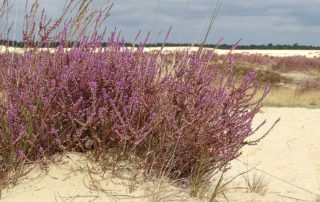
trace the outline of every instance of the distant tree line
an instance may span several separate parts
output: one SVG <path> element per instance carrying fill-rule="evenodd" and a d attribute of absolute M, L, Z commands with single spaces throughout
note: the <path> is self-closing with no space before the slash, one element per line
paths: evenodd
<path fill-rule="evenodd" d="M 236 46 L 236 49 L 277 49 L 281 50 L 282 49 L 301 50 L 319 50 L 320 48 L 320 46 L 302 45 L 298 45 L 297 43 L 291 44 L 293 45 L 281 44 L 275 44 L 269 43 L 271 44 L 263 45 L 253 45 L 255 44 L 249 45 L 240 45 Z M 174 47 L 179 47 L 190 46 L 193 44 L 187 43 L 166 43 L 165 46 Z M 217 47 L 220 49 L 230 49 L 235 45 L 225 44 L 221 44 Z M 148 44 L 149 47 L 157 47 L 162 46 L 162 43 L 158 43 L 154 44 Z M 218 45 L 214 44 L 207 44 L 203 46 L 207 48 L 213 48 L 217 46 Z M 194 46 L 199 46 L 202 44 L 194 44 Z"/>
<path fill-rule="evenodd" d="M 295 43 L 291 45 L 285 44 L 276 44 L 268 43 L 270 44 L 254 45 L 255 44 L 247 45 L 239 45 L 235 48 L 238 49 L 264 49 L 266 50 L 271 49 L 275 49 L 282 50 L 280 49 L 293 50 L 319 50 L 320 46 L 302 45 Z M 0 45 L 7 45 L 7 46 L 23 48 L 26 44 L 24 42 L 20 41 L 4 40 L 0 40 Z M 170 47 L 189 47 L 193 44 L 188 43 L 165 43 L 165 46 Z M 234 46 L 233 45 L 227 44 L 221 44 L 217 47 L 220 49 L 230 49 Z M 162 43 L 154 43 L 150 44 L 147 44 L 147 47 L 160 47 L 164 44 Z M 77 42 L 67 42 L 63 44 L 68 47 L 71 47 L 77 44 Z M 42 45 L 38 42 L 34 42 L 34 44 L 28 44 L 29 48 L 31 46 L 44 47 L 44 45 Z M 217 46 L 218 45 L 214 44 L 205 44 L 204 47 L 209 48 L 213 48 Z M 56 47 L 61 44 L 58 42 L 54 42 L 56 43 L 51 43 L 49 47 Z M 138 44 L 127 43 L 124 45 L 129 46 L 134 46 L 136 47 L 140 45 Z M 105 42 L 101 45 L 105 47 L 108 44 Z M 198 47 L 202 44 L 194 44 L 192 45 Z"/>

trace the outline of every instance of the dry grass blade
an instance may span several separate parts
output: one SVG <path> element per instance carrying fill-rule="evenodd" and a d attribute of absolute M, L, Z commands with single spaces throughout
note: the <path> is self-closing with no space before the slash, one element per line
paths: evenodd
<path fill-rule="evenodd" d="M 0 34 L 7 33 L 3 35 L 8 38 L 9 38 L 9 34 L 12 28 L 13 25 L 14 24 L 9 22 L 9 14 L 13 6 L 11 0 L 3 0 L 2 4 L 0 6 L 0 22 L 2 29 L 0 30 Z M 4 23 L 4 27 L 3 25 Z M 3 22 L 4 21 L 6 22 Z"/>
<path fill-rule="evenodd" d="M 86 187 L 91 190 L 105 193 L 111 201 L 116 201 L 114 202 L 118 201 L 118 198 L 109 192 L 109 190 L 105 190 L 101 185 L 100 182 L 93 177 L 93 174 L 91 170 L 92 170 L 87 163 L 87 169 L 90 180 L 90 185 Z"/>
<path fill-rule="evenodd" d="M 264 195 L 265 195 L 268 189 L 268 182 L 266 182 L 265 177 L 262 175 L 258 175 L 254 172 L 250 177 L 248 172 L 246 175 L 243 175 L 244 180 L 246 184 L 249 193 L 250 192 L 251 192 L 259 194 L 263 196 Z"/>
<path fill-rule="evenodd" d="M 218 195 L 220 191 L 222 186 L 221 185 L 221 184 L 223 180 L 223 178 L 224 172 L 222 172 L 216 185 L 212 194 L 211 193 L 210 202 L 215 202 Z"/>
<path fill-rule="evenodd" d="M 277 195 L 283 198 L 289 199 L 293 201 L 302 202 L 313 202 L 311 201 L 302 199 L 294 197 L 282 195 L 278 194 L 280 195 Z M 316 200 L 316 202 L 320 201 L 318 200 Z"/>
<path fill-rule="evenodd" d="M 215 7 L 213 12 L 212 15 L 208 28 L 203 41 L 200 46 L 199 51 L 199 55 L 203 54 L 202 53 L 202 50 L 207 41 L 208 35 L 209 37 L 210 32 L 212 29 L 214 22 L 215 22 L 221 8 L 223 1 L 224 0 L 218 0 Z"/>
<path fill-rule="evenodd" d="M 87 30 L 89 25 L 93 24 L 94 25 L 92 28 L 91 35 L 93 35 L 94 30 L 96 30 L 101 27 L 103 23 L 105 23 L 106 19 L 109 17 L 112 6 L 113 8 L 113 3 L 112 3 L 108 0 L 106 0 L 102 7 L 100 8 L 92 8 L 92 0 L 87 0 L 83 1 L 78 1 L 81 3 L 80 4 L 76 13 L 72 24 L 71 25 L 71 29 L 69 38 L 73 40 L 74 40 L 85 34 Z"/>
<path fill-rule="evenodd" d="M 265 195 L 268 189 L 268 184 L 269 184 L 266 180 L 264 175 L 258 175 L 255 171 L 251 171 L 257 168 L 255 166 L 249 169 L 249 165 L 248 161 L 246 162 L 247 168 L 247 172 L 246 170 L 245 175 L 242 175 L 244 181 L 246 186 L 247 192 L 250 192 L 259 194 L 263 196 Z"/>
<path fill-rule="evenodd" d="M 11 8 L 12 8 L 13 5 L 10 0 L 4 0 L 1 5 L 0 8 L 0 19 L 1 19 L 9 13 Z"/>

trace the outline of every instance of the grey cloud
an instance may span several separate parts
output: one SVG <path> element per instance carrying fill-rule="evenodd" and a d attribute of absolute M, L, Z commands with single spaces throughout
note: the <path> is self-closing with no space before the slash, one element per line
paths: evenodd
<path fill-rule="evenodd" d="M 270 0 L 266 1 L 258 0 L 224 0 L 223 5 L 208 41 L 213 43 L 219 40 L 222 35 L 226 37 L 225 43 L 231 43 L 243 37 L 243 44 L 284 43 L 293 43 L 297 42 L 301 44 L 320 45 L 320 0 Z M 173 28 L 169 41 L 174 42 L 191 42 L 198 38 L 200 41 L 203 36 L 217 0 L 114 0 L 114 5 L 107 25 L 110 31 L 116 26 L 127 40 L 132 40 L 140 29 L 145 34 L 149 31 L 153 31 L 153 40 L 163 40 L 166 31 L 172 24 Z M 50 15 L 55 16 L 60 13 L 65 0 L 40 0 Z M 20 19 L 15 21 L 22 23 L 23 18 L 23 9 L 25 0 L 15 0 L 15 6 L 18 11 L 14 17 Z M 94 0 L 95 6 L 100 6 L 104 0 Z M 159 38 L 157 36 L 162 30 L 162 33 Z M 22 28 L 17 26 L 17 30 Z"/>

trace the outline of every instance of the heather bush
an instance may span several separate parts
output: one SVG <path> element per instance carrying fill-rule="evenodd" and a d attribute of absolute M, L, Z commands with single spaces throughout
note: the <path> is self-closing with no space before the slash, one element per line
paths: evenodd
<path fill-rule="evenodd" d="M 271 67 L 272 70 L 277 71 L 283 72 L 294 71 L 319 71 L 320 64 L 320 60 L 319 57 L 309 58 L 308 58 L 304 56 L 299 56 L 277 57 L 271 56 L 256 54 L 233 54 L 233 57 L 236 63 L 243 63 L 253 65 L 260 65 L 264 66 Z M 226 59 L 227 56 L 221 55 L 223 56 L 219 56 L 223 59 Z"/>
<path fill-rule="evenodd" d="M 272 85 L 276 85 L 280 83 L 284 83 L 288 82 L 289 79 L 288 79 L 279 73 L 274 71 L 260 68 L 256 70 L 255 69 L 254 67 L 250 67 L 249 65 L 245 65 L 236 64 L 233 68 L 234 74 L 241 78 L 245 77 L 249 72 L 254 71 L 256 72 L 257 76 L 256 76 L 260 83 L 266 83 Z"/>
<path fill-rule="evenodd" d="M 215 56 L 214 52 L 177 52 L 171 62 L 161 51 L 156 54 L 144 52 L 145 42 L 137 49 L 126 48 L 123 41 L 114 31 L 109 38 L 106 47 L 102 46 L 104 35 L 96 32 L 89 37 L 82 32 L 80 41 L 67 50 L 62 42 L 53 52 L 46 49 L 30 48 L 21 54 L 5 52 L 0 55 L 0 69 L 2 97 L 0 112 L 0 177 L 6 181 L 10 180 L 6 174 L 19 163 L 34 161 L 59 152 L 72 151 L 84 152 L 92 149 L 97 158 L 104 159 L 111 151 L 114 156 L 108 157 L 116 162 L 134 157 L 138 160 L 138 165 L 147 172 L 160 175 L 163 170 L 172 178 L 181 179 L 189 179 L 195 194 L 208 173 L 213 173 L 218 170 L 224 170 L 230 161 L 240 155 L 240 149 L 247 144 L 254 144 L 260 140 L 249 142 L 245 139 L 256 131 L 252 129 L 252 120 L 260 108 L 263 99 L 270 90 L 267 86 L 258 102 L 254 99 L 259 87 L 255 72 L 250 72 L 239 82 L 231 69 L 230 58 L 222 63 L 211 63 Z M 69 31 L 67 23 L 56 39 L 64 42 Z M 49 47 L 47 37 L 38 45 Z M 35 45 L 28 37 L 27 44 Z"/>
<path fill-rule="evenodd" d="M 320 59 L 319 57 L 313 58 L 308 58 L 304 56 L 293 56 L 291 57 L 285 57 L 278 59 L 278 61 L 274 66 L 273 64 L 273 69 L 282 71 L 299 70 L 306 71 L 310 71 L 314 70 L 318 72 L 320 69 Z"/>
<path fill-rule="evenodd" d="M 15 61 L 9 54 L 2 56 L 3 64 L 9 64 L 6 60 L 11 61 L 10 65 L 0 67 L 3 81 L 4 98 L 1 108 L 1 142 L 2 158 L 6 163 L 25 159 L 32 160 L 61 151 L 84 150 L 83 146 L 88 139 L 94 142 L 94 148 L 99 152 L 105 153 L 111 149 L 124 152 L 123 157 L 130 153 L 147 160 L 143 166 L 147 169 L 159 168 L 168 162 L 173 172 L 179 172 L 178 177 L 188 177 L 196 171 L 203 174 L 222 167 L 240 154 L 239 150 L 246 143 L 245 138 L 252 134 L 251 122 L 261 105 L 260 101 L 252 107 L 251 102 L 258 87 L 254 72 L 250 72 L 238 87 L 228 66 L 220 65 L 206 65 L 212 54 L 206 53 L 199 58 L 196 53 L 180 53 L 170 71 L 165 71 L 165 66 L 161 65 L 161 56 L 152 56 L 144 52 L 142 47 L 136 52 L 124 47 L 121 42 L 112 35 L 106 48 L 89 49 L 83 45 L 67 51 L 59 46 L 53 54 L 47 51 L 37 52 L 29 51 L 22 55 L 14 54 Z"/>

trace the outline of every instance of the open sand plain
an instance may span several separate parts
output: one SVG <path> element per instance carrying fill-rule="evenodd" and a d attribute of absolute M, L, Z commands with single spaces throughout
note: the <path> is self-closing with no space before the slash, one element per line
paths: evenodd
<path fill-rule="evenodd" d="M 233 52 L 231 53 L 246 54 L 258 54 L 277 57 L 299 56 L 304 56 L 308 58 L 319 57 L 320 57 L 320 50 L 258 50 L 252 49 L 248 50 L 244 49 L 236 49 L 231 51 Z M 193 51 L 197 51 L 199 47 L 191 47 L 193 48 L 187 47 L 167 47 L 163 48 L 164 53 L 165 52 L 173 52 L 179 50 L 185 50 L 187 49 Z M 215 49 L 216 53 L 220 55 L 226 54 L 230 53 L 230 50 L 226 49 L 221 49 L 217 48 L 219 49 Z M 159 46 L 154 48 L 146 48 L 146 51 L 155 51 L 160 50 Z M 204 49 L 210 50 L 210 48 L 206 48 Z"/>
<path fill-rule="evenodd" d="M 244 50 L 236 49 L 231 51 L 233 52 L 231 53 L 246 54 L 258 54 L 271 56 L 278 57 L 299 56 L 304 56 L 308 58 L 319 57 L 320 57 L 320 50 L 253 50 L 255 49 L 249 50 Z M 187 49 L 191 51 L 196 51 L 200 48 L 196 47 L 164 47 L 162 51 L 165 52 L 174 52 L 180 50 L 185 50 Z M 3 52 L 7 50 L 10 52 L 16 52 L 21 53 L 25 51 L 25 49 L 21 48 L 10 47 L 6 48 L 5 46 L 0 46 L 0 52 Z M 230 50 L 224 49 L 215 49 L 216 53 L 220 55 L 226 54 L 230 53 Z M 147 51 L 157 51 L 161 49 L 160 47 L 147 47 L 143 50 Z M 208 50 L 214 50 L 211 48 L 204 48 Z M 53 49 L 48 49 L 53 52 L 55 50 Z M 39 50 L 48 50 L 44 48 L 43 48 Z"/>

